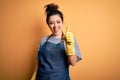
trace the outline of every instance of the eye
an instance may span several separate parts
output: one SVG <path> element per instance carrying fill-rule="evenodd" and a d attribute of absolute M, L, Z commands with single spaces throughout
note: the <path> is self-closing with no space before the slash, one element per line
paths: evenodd
<path fill-rule="evenodd" d="M 62 23 L 59 21 L 57 21 L 57 23 Z"/>
<path fill-rule="evenodd" d="M 52 24 L 54 23 L 50 23 L 48 24 Z"/>
<path fill-rule="evenodd" d="M 50 25 L 54 24 L 54 22 L 49 22 Z"/>

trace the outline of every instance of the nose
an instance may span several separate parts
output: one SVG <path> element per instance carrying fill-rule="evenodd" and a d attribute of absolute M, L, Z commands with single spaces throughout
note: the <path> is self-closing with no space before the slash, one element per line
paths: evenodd
<path fill-rule="evenodd" d="M 54 27 L 57 27 L 57 23 L 54 23 Z"/>

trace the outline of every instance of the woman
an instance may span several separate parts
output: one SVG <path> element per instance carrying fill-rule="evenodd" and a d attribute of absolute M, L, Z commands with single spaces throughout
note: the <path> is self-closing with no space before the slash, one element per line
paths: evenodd
<path fill-rule="evenodd" d="M 71 32 L 70 33 L 68 28 L 64 36 L 62 29 L 64 19 L 63 16 L 62 12 L 58 10 L 58 5 L 52 3 L 45 6 L 46 10 L 46 22 L 48 25 L 52 33 L 51 35 L 43 37 L 41 40 L 38 52 L 38 66 L 36 74 L 36 80 L 70 80 L 69 71 L 69 65 L 70 65 L 74 66 L 80 59 L 81 61 L 81 57 L 80 53 L 76 40 L 73 36 Z"/>

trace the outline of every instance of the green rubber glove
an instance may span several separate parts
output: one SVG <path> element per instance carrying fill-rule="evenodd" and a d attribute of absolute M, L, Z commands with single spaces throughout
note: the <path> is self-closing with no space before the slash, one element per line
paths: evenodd
<path fill-rule="evenodd" d="M 69 30 L 70 27 L 68 26 L 66 29 L 65 37 L 66 47 L 66 52 L 68 56 L 73 55 L 75 54 L 74 41 L 74 36 L 73 35 Z"/>

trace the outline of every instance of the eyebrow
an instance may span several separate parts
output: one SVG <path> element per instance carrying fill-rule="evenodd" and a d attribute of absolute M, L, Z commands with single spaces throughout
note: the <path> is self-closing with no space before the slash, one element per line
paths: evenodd
<path fill-rule="evenodd" d="M 48 22 L 55 22 L 51 20 L 51 21 Z M 57 21 L 62 21 L 60 20 L 54 20 Z"/>

